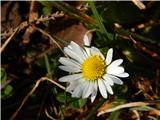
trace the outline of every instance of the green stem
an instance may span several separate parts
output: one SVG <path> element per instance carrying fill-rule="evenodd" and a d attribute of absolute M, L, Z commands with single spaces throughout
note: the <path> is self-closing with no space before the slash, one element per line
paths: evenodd
<path fill-rule="evenodd" d="M 94 1 L 90 1 L 92 2 L 89 2 L 89 4 L 93 13 L 94 16 L 99 27 L 101 32 L 106 35 L 109 40 L 113 40 L 113 36 L 109 33 L 107 31 L 102 21 L 102 19 L 98 12 L 94 3 Z"/>
<path fill-rule="evenodd" d="M 52 73 L 50 67 L 49 61 L 47 55 L 44 55 L 45 63 L 48 75 L 48 76 L 51 80 L 52 76 Z"/>
<path fill-rule="evenodd" d="M 158 44 L 156 45 L 160 46 L 160 43 L 153 40 L 149 38 L 147 38 L 141 35 L 134 33 L 131 32 L 122 28 L 117 28 L 116 27 L 115 32 L 121 35 L 124 35 L 129 36 L 130 35 L 136 39 L 140 40 L 144 42 L 149 42 L 153 44 Z"/>
<path fill-rule="evenodd" d="M 95 23 L 94 19 L 87 15 L 81 12 L 68 4 L 65 3 L 61 1 L 54 1 L 54 4 L 53 5 L 57 8 L 61 10 L 74 17 L 78 19 L 88 23 L 96 25 L 95 24 Z"/>
<path fill-rule="evenodd" d="M 87 115 L 86 120 L 91 120 L 92 116 L 96 113 L 99 108 L 100 107 L 101 107 L 106 100 L 107 99 L 103 99 L 93 108 L 92 108 L 91 112 Z"/>

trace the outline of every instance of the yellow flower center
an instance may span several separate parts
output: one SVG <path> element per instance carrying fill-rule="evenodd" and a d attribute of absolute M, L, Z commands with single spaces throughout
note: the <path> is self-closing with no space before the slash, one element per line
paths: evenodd
<path fill-rule="evenodd" d="M 97 80 L 103 76 L 105 72 L 105 62 L 100 56 L 96 55 L 93 55 L 91 56 L 85 60 L 83 64 L 82 65 L 82 71 L 83 77 L 87 80 Z"/>

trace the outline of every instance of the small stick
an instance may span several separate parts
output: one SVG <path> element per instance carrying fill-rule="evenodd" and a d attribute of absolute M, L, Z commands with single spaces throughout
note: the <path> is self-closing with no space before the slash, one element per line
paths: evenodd
<path fill-rule="evenodd" d="M 139 0 L 132 0 L 133 3 L 141 10 L 147 9 L 145 8 L 147 7 L 143 4 L 144 3 Z"/>
<path fill-rule="evenodd" d="M 121 38 L 132 41 L 135 46 L 136 46 L 144 52 L 146 53 L 157 60 L 160 61 L 160 57 L 157 53 L 153 52 L 152 51 L 148 49 L 143 45 L 139 42 L 138 42 L 131 37 L 133 36 L 127 36 L 119 35 Z"/>
<path fill-rule="evenodd" d="M 41 82 L 46 80 L 49 81 L 55 85 L 59 87 L 64 90 L 65 90 L 65 87 L 59 84 L 53 80 L 50 79 L 46 77 L 43 77 L 41 78 L 37 81 L 35 85 L 32 89 L 23 100 L 21 104 L 11 117 L 10 120 L 14 120 L 16 117 L 18 113 L 21 109 L 28 99 L 35 91 L 39 85 L 40 83 Z"/>
<path fill-rule="evenodd" d="M 16 29 L 10 37 L 8 38 L 0 49 L 0 54 L 1 54 L 10 41 L 11 41 L 18 31 L 19 29 L 19 27 L 16 28 Z"/>
<path fill-rule="evenodd" d="M 148 49 L 139 42 L 138 42 L 131 37 L 133 36 L 130 36 L 130 38 L 134 44 L 138 47 L 143 51 L 148 54 L 152 57 L 160 61 L 160 58 L 157 53 L 153 52 L 152 51 Z"/>
<path fill-rule="evenodd" d="M 2 53 L 8 44 L 15 36 L 19 31 L 29 25 L 28 22 L 24 21 L 26 22 L 22 22 L 15 30 L 12 35 L 8 38 L 0 49 L 0 55 Z"/>
<path fill-rule="evenodd" d="M 61 50 L 64 55 L 66 55 L 61 47 L 58 43 L 53 37 L 43 30 L 34 26 L 34 30 L 35 29 L 45 35 L 48 36 L 51 41 L 57 45 L 60 50 Z"/>
<path fill-rule="evenodd" d="M 112 108 L 102 111 L 101 111 L 96 115 L 98 116 L 102 115 L 102 114 L 115 111 L 126 108 L 135 107 L 141 106 L 152 105 L 159 103 L 160 105 L 160 101 L 155 102 L 157 101 L 151 101 L 149 102 L 134 102 L 128 103 L 121 105 L 115 106 L 117 107 Z"/>
<path fill-rule="evenodd" d="M 57 120 L 54 118 L 50 115 L 49 114 L 46 108 L 45 111 L 46 116 L 52 120 Z"/>

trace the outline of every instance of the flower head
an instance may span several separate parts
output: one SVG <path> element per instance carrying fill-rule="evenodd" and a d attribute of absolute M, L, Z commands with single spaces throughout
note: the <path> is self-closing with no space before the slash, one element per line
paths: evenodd
<path fill-rule="evenodd" d="M 98 48 L 91 46 L 88 38 L 86 34 L 84 37 L 84 48 L 81 48 L 79 45 L 72 41 L 68 46 L 64 48 L 64 52 L 69 56 L 67 57 L 60 57 L 59 62 L 64 65 L 59 65 L 59 68 L 70 73 L 70 75 L 65 76 L 59 79 L 59 81 L 64 82 L 68 82 L 70 83 L 66 90 L 72 94 L 72 97 L 79 97 L 86 98 L 91 97 L 91 101 L 93 102 L 96 97 L 98 89 L 100 91 L 101 95 L 105 98 L 107 98 L 108 94 L 113 94 L 112 86 L 115 84 L 119 84 L 119 85 L 123 84 L 123 80 L 122 82 L 118 77 L 124 78 L 129 76 L 129 74 L 125 72 L 124 71 L 124 67 L 120 66 L 123 61 L 122 59 L 118 59 L 112 62 L 113 53 L 113 49 L 111 48 L 109 49 L 106 57 L 102 54 Z"/>

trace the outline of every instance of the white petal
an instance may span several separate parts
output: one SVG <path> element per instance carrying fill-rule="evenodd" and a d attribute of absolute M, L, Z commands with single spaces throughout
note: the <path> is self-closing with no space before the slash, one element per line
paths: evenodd
<path fill-rule="evenodd" d="M 91 101 L 92 103 L 95 99 L 97 95 L 97 91 L 94 91 L 91 95 Z"/>
<path fill-rule="evenodd" d="M 124 78 L 129 76 L 129 74 L 125 72 L 124 73 L 118 74 L 116 76 Z"/>
<path fill-rule="evenodd" d="M 82 74 L 72 74 L 74 75 L 70 75 L 62 77 L 58 80 L 61 82 L 70 82 L 74 80 L 76 80 L 82 78 Z"/>
<path fill-rule="evenodd" d="M 93 85 L 95 84 L 91 82 L 89 82 L 87 87 L 85 89 L 84 87 L 83 96 L 81 97 L 85 98 L 89 98 L 87 97 L 92 93 L 94 89 Z"/>
<path fill-rule="evenodd" d="M 105 81 L 104 81 L 107 91 L 112 95 L 113 95 L 113 91 L 110 85 Z"/>
<path fill-rule="evenodd" d="M 73 79 L 72 83 L 71 81 L 68 87 L 67 86 L 66 91 L 71 92 L 69 93 L 73 93 L 73 90 L 77 88 L 78 85 L 81 85 L 82 82 L 84 82 L 83 78 L 79 78 L 81 79 L 78 79 L 74 81 Z"/>
<path fill-rule="evenodd" d="M 108 65 L 107 69 L 107 73 L 110 74 L 111 74 L 115 75 L 120 74 L 124 72 L 124 68 L 122 67 L 117 67 L 113 68 L 115 67 L 109 67 Z"/>
<path fill-rule="evenodd" d="M 80 70 L 80 64 L 72 59 L 63 57 L 60 57 L 59 62 L 64 65 L 66 66 L 70 66 L 79 68 Z"/>
<path fill-rule="evenodd" d="M 91 55 L 97 55 L 101 56 L 102 59 L 105 59 L 103 55 L 99 49 L 95 47 L 91 47 Z"/>
<path fill-rule="evenodd" d="M 81 97 L 83 90 L 81 85 L 78 85 L 75 89 L 72 94 L 72 97 Z"/>
<path fill-rule="evenodd" d="M 65 71 L 72 73 L 76 73 L 82 71 L 78 68 L 69 66 L 59 66 L 59 68 Z"/>
<path fill-rule="evenodd" d="M 71 82 L 67 88 L 66 87 L 66 91 L 72 93 L 75 88 L 77 87 L 78 83 L 76 82 Z"/>
<path fill-rule="evenodd" d="M 71 49 L 75 51 L 74 52 L 78 54 L 81 58 L 85 59 L 86 55 L 85 57 L 84 52 L 82 48 L 76 43 L 72 41 L 71 40 L 70 46 L 73 48 Z"/>
<path fill-rule="evenodd" d="M 64 48 L 64 52 L 72 58 L 74 59 L 80 63 L 84 62 L 83 61 L 83 60 L 80 56 L 79 54 L 78 56 L 78 54 L 74 52 L 74 49 L 72 50 L 66 47 Z"/>
<path fill-rule="evenodd" d="M 97 95 L 97 84 L 99 83 L 95 82 L 94 83 L 94 90 L 91 95 L 91 101 L 92 103 L 95 99 Z"/>
<path fill-rule="evenodd" d="M 105 84 L 104 85 L 103 80 L 99 79 L 98 81 L 98 85 L 101 95 L 105 98 L 107 98 L 107 94 Z"/>
<path fill-rule="evenodd" d="M 123 59 L 118 59 L 114 61 L 107 67 L 109 67 L 114 68 L 119 66 L 123 61 Z"/>
<path fill-rule="evenodd" d="M 113 55 L 113 48 L 110 48 L 107 53 L 106 60 L 107 61 L 105 61 L 108 66 L 110 63 L 111 63 Z"/>
<path fill-rule="evenodd" d="M 87 35 L 85 33 L 83 40 L 85 46 L 90 46 L 90 41 Z"/>
<path fill-rule="evenodd" d="M 115 83 L 121 85 L 123 84 L 123 80 L 122 82 L 118 77 L 112 75 L 108 75 L 113 81 Z"/>
<path fill-rule="evenodd" d="M 114 84 L 113 80 L 107 75 L 109 74 L 105 74 L 103 77 L 103 78 L 109 85 L 113 86 Z"/>
<path fill-rule="evenodd" d="M 87 54 L 87 56 L 90 56 L 91 54 L 91 48 L 85 47 L 84 46 L 85 51 Z"/>

